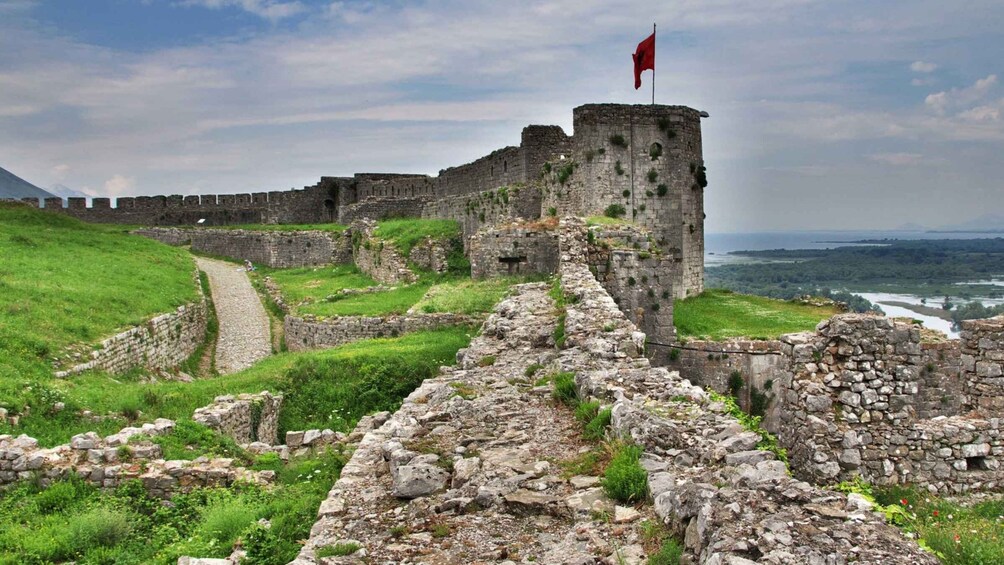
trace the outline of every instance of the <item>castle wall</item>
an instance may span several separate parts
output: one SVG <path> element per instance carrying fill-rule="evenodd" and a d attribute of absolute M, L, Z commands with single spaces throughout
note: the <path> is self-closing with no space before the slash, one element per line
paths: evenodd
<path fill-rule="evenodd" d="M 439 198 L 426 202 L 422 208 L 421 218 L 452 219 L 460 223 L 466 247 L 469 238 L 484 227 L 502 224 L 521 219 L 527 220 L 538 219 L 541 215 L 541 202 L 539 185 L 535 183 L 530 185 L 516 185 L 499 187 L 481 192 Z"/>
<path fill-rule="evenodd" d="M 132 232 L 172 245 L 191 245 L 193 251 L 230 258 L 236 261 L 249 260 L 253 263 L 274 268 L 285 268 L 334 264 L 347 264 L 352 262 L 352 246 L 350 236 L 346 233 L 314 230 L 308 231 L 262 231 L 256 230 L 180 228 L 143 228 Z"/>

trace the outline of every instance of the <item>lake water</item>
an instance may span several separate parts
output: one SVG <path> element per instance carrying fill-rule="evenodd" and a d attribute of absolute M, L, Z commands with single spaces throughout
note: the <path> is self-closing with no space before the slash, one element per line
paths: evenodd
<path fill-rule="evenodd" d="M 1000 235 L 976 232 L 933 233 L 924 231 L 900 231 L 865 230 L 861 231 L 802 231 L 780 232 L 724 233 L 708 233 L 705 238 L 706 255 L 705 262 L 706 267 L 726 264 L 759 261 L 763 259 L 745 257 L 727 254 L 734 251 L 752 250 L 756 251 L 780 249 L 828 249 L 850 245 L 855 241 L 892 239 L 909 240 L 979 239 L 1000 237 Z M 921 296 L 894 294 L 878 292 L 854 292 L 858 295 L 880 306 L 887 315 L 921 320 L 926 327 L 941 331 L 956 339 L 959 333 L 952 329 L 951 322 L 935 316 L 920 314 L 902 306 L 892 306 L 882 302 L 900 302 L 921 306 Z M 987 284 L 1004 287 L 1004 279 L 994 279 L 989 281 L 973 281 L 969 283 L 959 283 L 960 288 L 970 284 Z M 973 297 L 987 306 L 1004 303 L 1003 299 L 992 299 L 984 297 Z M 928 306 L 939 307 L 934 301 L 928 300 Z"/>

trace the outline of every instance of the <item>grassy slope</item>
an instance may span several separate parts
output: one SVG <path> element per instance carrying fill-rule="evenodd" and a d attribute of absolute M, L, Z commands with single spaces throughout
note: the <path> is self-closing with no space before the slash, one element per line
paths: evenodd
<path fill-rule="evenodd" d="M 714 289 L 684 300 L 676 301 L 674 305 L 674 322 L 680 337 L 722 339 L 737 337 L 747 337 L 759 339 L 772 339 L 783 334 L 811 330 L 821 321 L 839 312 L 834 308 L 822 308 L 749 295 L 736 294 L 729 291 Z"/>
<path fill-rule="evenodd" d="M 334 265 L 336 266 L 295 268 L 285 269 L 259 268 L 252 276 L 260 277 L 266 275 L 270 276 L 281 289 L 287 303 L 294 306 L 306 300 L 317 301 L 347 288 L 363 288 L 376 285 L 375 281 L 360 271 L 353 265 Z"/>
<path fill-rule="evenodd" d="M 417 311 L 429 313 L 438 312 L 447 312 L 464 314 L 488 313 L 506 294 L 513 285 L 529 280 L 518 277 L 506 277 L 501 278 L 478 280 L 458 280 L 445 282 L 434 286 L 427 293 L 415 306 Z"/>
<path fill-rule="evenodd" d="M 456 351 L 468 343 L 470 328 L 453 328 L 405 335 L 399 338 L 362 341 L 333 349 L 301 353 L 288 353 L 272 356 L 243 371 L 231 375 L 196 380 L 190 383 L 177 382 L 141 383 L 134 378 L 114 377 L 101 373 L 90 373 L 37 388 L 46 390 L 47 396 L 66 402 L 66 409 L 56 415 L 38 411 L 24 418 L 17 432 L 32 435 L 45 445 L 56 445 L 66 441 L 74 434 L 92 430 L 105 434 L 116 432 L 128 423 L 123 415 L 133 417 L 140 412 L 139 421 L 152 421 L 160 416 L 176 420 L 190 418 L 195 408 L 209 404 L 216 395 L 266 390 L 284 392 L 291 390 L 290 370 L 297 369 L 301 375 L 303 363 L 318 366 L 338 365 L 337 369 L 316 370 L 312 374 L 320 378 L 337 372 L 340 376 L 339 386 L 328 385 L 334 391 L 355 387 L 364 380 L 371 389 L 395 388 L 374 375 L 376 370 L 397 364 L 407 363 L 396 378 L 405 383 L 404 374 L 420 368 L 423 378 L 431 375 L 441 365 L 450 365 Z M 314 419 L 296 416 L 295 408 L 283 410 L 284 429 L 331 427 L 330 410 Z M 353 402 L 349 396 L 337 401 L 330 408 L 360 416 L 359 408 L 390 409 L 394 403 L 368 405 L 363 402 Z M 77 417 L 75 411 L 87 408 L 96 414 L 110 414 L 116 417 L 94 422 Z M 347 427 L 355 422 L 344 418 L 338 422 Z M 293 407 L 288 401 L 285 408 Z"/>

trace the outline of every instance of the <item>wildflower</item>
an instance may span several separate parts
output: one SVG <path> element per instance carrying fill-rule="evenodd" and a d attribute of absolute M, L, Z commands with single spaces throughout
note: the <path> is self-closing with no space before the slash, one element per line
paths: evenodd
<path fill-rule="evenodd" d="M 939 511 L 938 510 L 934 510 L 933 512 L 933 516 L 936 517 L 940 516 L 939 515 Z"/>
<path fill-rule="evenodd" d="M 959 534 L 955 534 L 954 537 L 954 539 L 955 543 L 959 544 L 961 543 L 960 536 Z"/>
<path fill-rule="evenodd" d="M 903 506 L 907 506 L 908 504 L 908 500 L 904 498 L 900 500 L 900 504 Z"/>

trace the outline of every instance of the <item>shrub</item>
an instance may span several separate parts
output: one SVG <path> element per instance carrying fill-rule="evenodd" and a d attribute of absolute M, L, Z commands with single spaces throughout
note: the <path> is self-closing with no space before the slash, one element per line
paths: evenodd
<path fill-rule="evenodd" d="M 640 458 L 643 452 L 640 446 L 628 444 L 618 446 L 607 468 L 601 483 L 607 495 L 616 500 L 623 502 L 635 502 L 643 500 L 647 495 L 647 473 L 640 463 Z"/>
<path fill-rule="evenodd" d="M 562 312 L 558 317 L 556 325 L 553 334 L 554 341 L 557 348 L 560 349 L 564 346 L 566 339 L 565 327 L 566 321 L 566 314 Z"/>
<path fill-rule="evenodd" d="M 541 369 L 543 368 L 543 365 L 538 363 L 534 363 L 529 365 L 524 372 L 524 376 L 531 377 L 535 374 Z"/>
<path fill-rule="evenodd" d="M 575 374 L 570 372 L 559 372 L 554 378 L 554 387 L 552 393 L 553 398 L 569 406 L 574 406 L 577 402 L 577 393 L 575 383 Z"/>
<path fill-rule="evenodd" d="M 614 134 L 609 137 L 609 141 L 613 146 L 617 147 L 626 148 L 627 146 L 627 142 L 622 134 Z"/>
<path fill-rule="evenodd" d="M 698 165 L 693 170 L 693 174 L 697 185 L 701 188 L 706 188 L 708 184 L 706 173 L 706 167 L 703 165 Z"/>
<path fill-rule="evenodd" d="M 547 212 L 549 217 L 556 217 L 558 212 L 556 208 L 554 207 L 549 207 Z"/>
<path fill-rule="evenodd" d="M 569 161 L 564 165 L 562 166 L 557 173 L 557 179 L 563 186 L 570 177 L 574 171 L 574 162 Z"/>
<path fill-rule="evenodd" d="M 262 506 L 246 498 L 233 495 L 230 491 L 216 491 L 214 497 L 201 512 L 202 520 L 197 529 L 197 535 L 207 540 L 215 540 L 224 546 L 231 546 L 235 539 L 262 515 Z"/>
<path fill-rule="evenodd" d="M 668 192 L 668 186 L 665 184 L 659 184 L 657 188 L 657 193 L 659 197 L 665 196 Z"/>
<path fill-rule="evenodd" d="M 128 537 L 132 529 L 132 518 L 127 511 L 98 507 L 73 517 L 67 525 L 68 536 L 78 548 L 89 548 L 95 546 L 112 546 L 122 541 Z"/>
<path fill-rule="evenodd" d="M 729 376 L 728 385 L 729 394 L 737 399 L 741 391 L 745 385 L 745 382 L 740 371 L 732 371 Z"/>
<path fill-rule="evenodd" d="M 658 178 L 658 172 L 653 168 L 648 171 L 647 176 L 648 181 L 652 183 L 655 183 Z"/>
<path fill-rule="evenodd" d="M 615 164 L 615 171 L 618 176 L 624 175 L 625 171 L 620 161 L 618 159 Z"/>
<path fill-rule="evenodd" d="M 631 191 L 629 190 L 625 190 L 622 192 L 622 196 L 625 198 L 629 198 L 631 195 Z"/>
<path fill-rule="evenodd" d="M 669 360 L 671 361 L 675 361 L 679 358 L 681 350 L 677 348 L 674 348 L 669 351 L 668 356 Z"/>
<path fill-rule="evenodd" d="M 85 482 L 76 475 L 72 473 L 67 480 L 56 482 L 52 484 L 46 489 L 38 493 L 35 498 L 35 502 L 40 512 L 44 514 L 59 512 L 71 507 L 94 494 L 97 490 Z"/>
<path fill-rule="evenodd" d="M 624 206 L 619 204 L 610 204 L 604 211 L 604 216 L 612 218 L 618 218 L 623 216 L 626 214 L 626 210 Z"/>
<path fill-rule="evenodd" d="M 488 355 L 481 358 L 478 362 L 478 367 L 487 367 L 495 364 L 496 360 L 496 356 L 492 355 Z"/>

